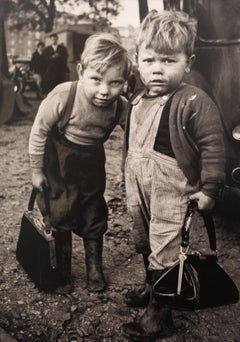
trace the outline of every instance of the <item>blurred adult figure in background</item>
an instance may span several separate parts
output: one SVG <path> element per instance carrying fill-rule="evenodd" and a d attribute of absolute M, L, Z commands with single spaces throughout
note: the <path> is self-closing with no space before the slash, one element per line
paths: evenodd
<path fill-rule="evenodd" d="M 33 78 L 35 79 L 37 86 L 37 98 L 42 99 L 44 90 L 43 88 L 44 76 L 46 69 L 47 63 L 46 65 L 46 60 L 43 53 L 44 47 L 45 46 L 43 42 L 39 42 L 37 45 L 36 51 L 32 54 L 32 57 L 30 63 L 30 69 L 33 73 Z"/>
<path fill-rule="evenodd" d="M 47 67 L 45 75 L 45 92 L 48 93 L 58 84 L 66 81 L 66 75 L 68 70 L 67 65 L 67 61 L 68 55 L 66 47 L 62 44 L 58 44 L 58 34 L 51 34 L 50 36 L 52 44 L 46 47 L 43 53 L 45 57 L 47 63 Z"/>

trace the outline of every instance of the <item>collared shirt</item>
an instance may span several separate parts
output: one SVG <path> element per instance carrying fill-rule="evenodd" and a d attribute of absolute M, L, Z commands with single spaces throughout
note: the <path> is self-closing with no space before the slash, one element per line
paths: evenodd
<path fill-rule="evenodd" d="M 57 51 L 58 45 L 52 45 L 52 47 L 55 53 Z"/>

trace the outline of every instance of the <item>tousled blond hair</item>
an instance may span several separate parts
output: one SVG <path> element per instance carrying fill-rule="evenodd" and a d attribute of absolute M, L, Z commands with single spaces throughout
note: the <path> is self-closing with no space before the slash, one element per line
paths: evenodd
<path fill-rule="evenodd" d="M 122 45 L 120 39 L 116 36 L 112 34 L 108 33 L 97 33 L 92 35 L 86 40 L 84 49 L 80 60 L 83 70 L 90 66 L 95 68 L 101 74 L 105 72 L 108 68 L 117 64 L 121 64 L 124 79 L 127 80 L 132 72 L 132 59 L 128 52 Z"/>
<path fill-rule="evenodd" d="M 196 19 L 190 17 L 187 13 L 180 11 L 164 11 L 158 12 L 155 9 L 146 16 L 139 29 L 137 40 L 137 52 L 140 46 L 152 49 L 158 53 L 162 52 L 169 53 L 179 52 L 184 51 L 187 56 L 191 56 L 194 50 L 194 45 L 197 33 L 197 23 Z"/>

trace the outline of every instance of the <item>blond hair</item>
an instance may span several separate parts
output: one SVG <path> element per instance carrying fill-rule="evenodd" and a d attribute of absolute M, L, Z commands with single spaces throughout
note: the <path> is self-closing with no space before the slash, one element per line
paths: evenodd
<path fill-rule="evenodd" d="M 92 35 L 86 40 L 84 49 L 80 60 L 83 70 L 90 66 L 94 67 L 101 74 L 105 72 L 108 68 L 117 64 L 121 64 L 124 79 L 128 79 L 132 71 L 132 59 L 129 54 L 127 50 L 123 47 L 119 38 L 112 34 L 108 33 L 97 33 Z"/>
<path fill-rule="evenodd" d="M 158 53 L 163 52 L 168 53 L 179 52 L 184 51 L 187 56 L 191 56 L 194 50 L 194 44 L 196 39 L 197 31 L 197 22 L 195 18 L 190 18 L 188 14 L 184 12 L 180 11 L 165 11 L 157 12 L 156 10 L 152 10 L 146 17 L 142 23 L 139 30 L 137 40 L 137 50 L 142 45 L 146 48 L 152 49 Z"/>

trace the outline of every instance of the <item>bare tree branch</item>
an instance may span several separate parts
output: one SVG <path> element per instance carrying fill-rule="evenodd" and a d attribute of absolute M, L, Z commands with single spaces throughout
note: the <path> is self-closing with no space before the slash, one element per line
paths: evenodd
<path fill-rule="evenodd" d="M 79 8 L 79 0 L 49 0 L 51 1 L 43 0 L 0 0 L 0 1 L 4 1 L 5 6 L 8 10 L 5 12 L 12 17 L 16 27 L 20 28 L 24 26 L 31 25 L 35 27 L 39 25 L 47 32 L 52 31 L 54 26 L 54 22 L 56 15 L 60 18 L 62 14 L 61 10 L 57 10 L 57 4 L 61 9 L 61 6 L 68 5 L 73 7 L 76 6 Z M 84 17 L 87 18 L 91 18 L 92 20 L 101 24 L 106 24 L 111 25 L 110 19 L 112 16 L 116 16 L 119 12 L 121 7 L 119 4 L 119 0 L 110 0 L 112 1 L 104 0 L 83 0 L 81 1 L 89 4 L 89 12 L 84 12 L 78 15 L 79 19 Z"/>

